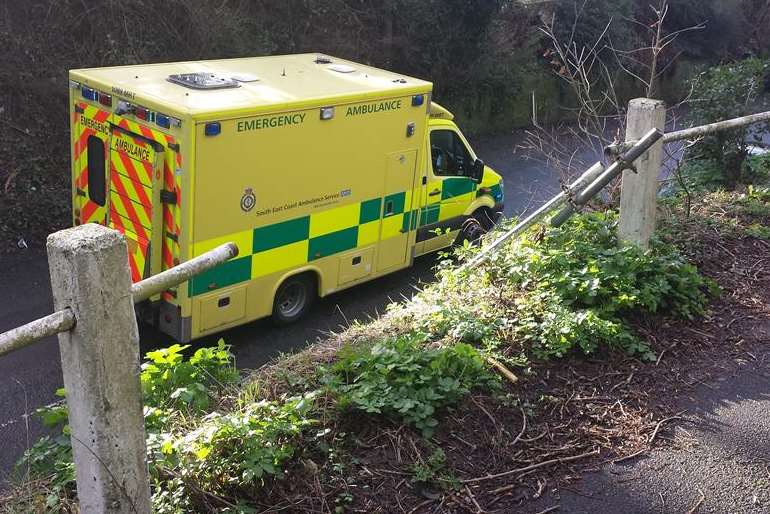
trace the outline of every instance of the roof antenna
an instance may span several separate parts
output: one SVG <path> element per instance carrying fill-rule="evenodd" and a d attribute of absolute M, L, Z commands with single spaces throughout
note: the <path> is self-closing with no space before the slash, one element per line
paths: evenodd
<path fill-rule="evenodd" d="M 282 76 L 284 77 L 286 76 L 286 72 L 285 67 L 283 67 Z"/>

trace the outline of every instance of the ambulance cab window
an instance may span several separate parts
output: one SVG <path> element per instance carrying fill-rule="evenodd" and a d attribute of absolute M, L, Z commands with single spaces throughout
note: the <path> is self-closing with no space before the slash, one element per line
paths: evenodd
<path fill-rule="evenodd" d="M 472 171 L 473 161 L 464 143 L 460 138 L 457 133 L 451 130 L 434 130 L 430 132 L 431 155 L 434 174 L 438 176 L 469 176 Z"/>
<path fill-rule="evenodd" d="M 87 163 L 88 167 L 87 174 L 89 199 L 100 206 L 105 206 L 106 194 L 105 150 L 103 141 L 98 137 L 91 135 L 87 141 Z"/>

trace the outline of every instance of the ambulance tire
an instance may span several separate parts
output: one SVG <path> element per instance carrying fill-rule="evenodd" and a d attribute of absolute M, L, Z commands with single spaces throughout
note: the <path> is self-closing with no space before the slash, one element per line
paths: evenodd
<path fill-rule="evenodd" d="M 473 244 L 477 243 L 486 231 L 479 220 L 472 216 L 466 220 L 463 224 L 457 241 L 462 244 L 463 241 L 467 241 Z"/>
<path fill-rule="evenodd" d="M 278 288 L 275 295 L 272 315 L 272 319 L 275 324 L 280 326 L 284 326 L 292 324 L 300 320 L 309 311 L 317 296 L 317 283 L 314 276 L 310 273 L 304 273 L 287 278 Z"/>
<path fill-rule="evenodd" d="M 489 231 L 496 225 L 497 221 L 494 215 L 491 210 L 485 207 L 481 207 L 473 213 L 473 217 L 481 224 L 485 231 Z"/>
<path fill-rule="evenodd" d="M 472 243 L 478 242 L 483 235 L 491 228 L 495 225 L 489 214 L 489 211 L 485 208 L 479 208 L 462 224 L 456 243 L 461 244 L 466 240 Z"/>

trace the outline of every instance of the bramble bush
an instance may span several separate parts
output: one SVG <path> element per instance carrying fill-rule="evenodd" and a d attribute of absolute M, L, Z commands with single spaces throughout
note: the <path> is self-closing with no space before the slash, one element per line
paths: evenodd
<path fill-rule="evenodd" d="M 278 402 L 262 401 L 248 405 L 241 409 L 224 414 L 214 412 L 205 416 L 194 430 L 190 431 L 184 426 L 177 427 L 176 433 L 151 434 L 148 440 L 148 452 L 152 455 L 150 468 L 154 479 L 153 496 L 154 511 L 160 514 L 199 511 L 195 507 L 203 490 L 208 500 L 239 495 L 233 492 L 254 490 L 264 485 L 266 479 L 272 477 L 281 478 L 284 474 L 284 467 L 295 454 L 299 446 L 298 442 L 304 431 L 315 423 L 308 415 L 313 405 L 313 394 Z M 246 504 L 227 512 L 250 512 Z"/>
<path fill-rule="evenodd" d="M 369 347 L 349 347 L 342 351 L 337 362 L 329 368 L 322 371 L 326 388 L 336 396 L 340 408 L 361 411 L 372 414 L 382 414 L 414 426 L 428 438 L 438 424 L 437 411 L 455 404 L 475 387 L 496 385 L 498 379 L 488 371 L 479 352 L 467 344 L 459 344 L 442 348 L 425 347 L 425 337 L 419 333 L 401 337 L 377 343 Z"/>
<path fill-rule="evenodd" d="M 142 364 L 141 381 L 145 404 L 159 408 L 187 408 L 199 411 L 207 409 L 210 405 L 211 397 L 211 385 L 220 386 L 237 382 L 239 375 L 233 363 L 233 357 L 224 341 L 220 338 L 217 347 L 198 348 L 189 359 L 185 359 L 183 352 L 191 346 L 175 344 L 146 354 L 147 362 Z"/>
<path fill-rule="evenodd" d="M 635 312 L 667 314 L 690 318 L 703 314 L 710 293 L 715 292 L 715 284 L 701 275 L 695 266 L 687 262 L 675 246 L 653 239 L 651 249 L 646 251 L 632 245 L 624 245 L 617 239 L 617 215 L 613 212 L 602 213 L 596 212 L 576 216 L 560 228 L 548 230 L 539 241 L 528 238 L 521 239 L 512 252 L 506 253 L 492 263 L 489 272 L 524 292 L 516 304 L 518 317 L 517 332 L 523 337 L 533 342 L 535 352 L 542 357 L 561 356 L 574 348 L 579 348 L 586 354 L 594 352 L 601 346 L 618 347 L 646 358 L 654 357 L 625 321 L 624 316 Z"/>
<path fill-rule="evenodd" d="M 620 244 L 617 238 L 617 217 L 613 212 L 601 213 L 597 212 L 575 216 L 563 226 L 533 232 L 512 242 L 506 250 L 497 252 L 483 268 L 463 276 L 449 269 L 442 273 L 439 282 L 425 289 L 415 302 L 429 307 L 415 310 L 417 326 L 434 338 L 447 338 L 476 343 L 489 349 L 496 349 L 516 341 L 524 342 L 523 353 L 531 352 L 541 358 L 561 357 L 577 349 L 588 355 L 602 348 L 618 348 L 647 359 L 655 358 L 647 344 L 641 340 L 625 320 L 632 313 L 661 313 L 691 318 L 703 313 L 710 294 L 716 293 L 715 283 L 700 275 L 672 244 L 655 239 L 650 250 L 644 251 L 634 246 Z M 465 248 L 460 251 L 462 257 L 472 254 L 476 249 Z"/>

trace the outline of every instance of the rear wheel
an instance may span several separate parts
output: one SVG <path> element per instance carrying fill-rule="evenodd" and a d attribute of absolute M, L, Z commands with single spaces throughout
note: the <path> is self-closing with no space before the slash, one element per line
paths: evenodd
<path fill-rule="evenodd" d="M 317 295 L 317 289 L 316 282 L 312 276 L 308 274 L 301 274 L 286 279 L 279 287 L 275 294 L 272 317 L 273 321 L 279 325 L 286 325 L 291 324 L 301 319 L 309 310 Z"/>

